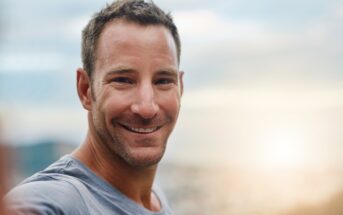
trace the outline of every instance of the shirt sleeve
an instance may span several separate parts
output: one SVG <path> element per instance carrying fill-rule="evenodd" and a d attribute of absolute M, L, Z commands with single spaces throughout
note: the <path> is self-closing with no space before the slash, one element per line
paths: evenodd
<path fill-rule="evenodd" d="M 58 215 L 75 214 L 75 211 L 78 211 L 78 208 L 82 208 L 82 202 L 80 202 L 80 196 L 75 191 L 74 187 L 64 182 L 58 181 L 39 181 L 20 185 L 16 187 L 8 193 L 5 197 L 6 204 L 12 214 L 17 215 Z M 74 211 L 71 213 L 69 212 Z"/>

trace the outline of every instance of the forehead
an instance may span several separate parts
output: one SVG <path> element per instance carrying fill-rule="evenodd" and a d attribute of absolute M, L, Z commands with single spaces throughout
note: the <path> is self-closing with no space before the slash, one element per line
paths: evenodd
<path fill-rule="evenodd" d="M 106 24 L 98 40 L 96 50 L 96 58 L 98 62 L 102 60 L 115 60 L 123 56 L 133 56 L 140 57 L 144 56 L 157 57 L 162 57 L 168 60 L 172 63 L 178 64 L 177 59 L 177 51 L 175 42 L 172 35 L 168 29 L 161 25 L 141 25 L 121 19 L 112 21 Z"/>

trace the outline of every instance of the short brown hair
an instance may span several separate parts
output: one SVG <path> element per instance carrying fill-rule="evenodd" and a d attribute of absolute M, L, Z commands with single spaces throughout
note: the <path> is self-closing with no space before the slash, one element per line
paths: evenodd
<path fill-rule="evenodd" d="M 97 42 L 102 31 L 107 23 L 115 19 L 124 19 L 124 20 L 142 25 L 161 25 L 167 28 L 171 33 L 176 45 L 178 62 L 180 62 L 181 44 L 177 28 L 173 21 L 170 13 L 166 13 L 151 1 L 146 3 L 144 0 L 118 0 L 108 5 L 100 11 L 95 14 L 83 30 L 82 33 L 82 60 L 83 66 L 90 78 L 95 67 Z"/>

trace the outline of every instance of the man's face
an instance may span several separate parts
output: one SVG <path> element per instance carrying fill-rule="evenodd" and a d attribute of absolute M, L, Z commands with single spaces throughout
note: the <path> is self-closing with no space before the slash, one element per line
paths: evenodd
<path fill-rule="evenodd" d="M 165 27 L 157 25 L 142 26 L 121 20 L 117 20 L 107 24 L 100 36 L 96 52 L 97 57 L 92 79 L 92 98 L 90 123 L 91 130 L 109 150 L 111 154 L 119 157 L 132 166 L 139 167 L 146 167 L 157 163 L 163 156 L 168 138 L 174 127 L 178 116 L 182 91 L 182 74 L 178 69 L 177 53 L 175 44 L 171 34 Z"/>

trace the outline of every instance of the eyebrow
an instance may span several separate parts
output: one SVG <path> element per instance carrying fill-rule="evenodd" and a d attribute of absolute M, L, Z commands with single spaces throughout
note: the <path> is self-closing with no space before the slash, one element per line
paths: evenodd
<path fill-rule="evenodd" d="M 106 73 L 104 77 L 107 78 L 111 77 L 115 75 L 119 75 L 132 74 L 136 72 L 134 69 L 131 69 L 127 67 L 119 67 L 111 69 L 107 72 Z"/>
<path fill-rule="evenodd" d="M 173 67 L 164 67 L 166 68 L 161 68 L 158 72 L 157 71 L 155 75 L 159 75 L 172 76 L 178 76 L 179 72 L 179 70 Z"/>
<path fill-rule="evenodd" d="M 119 68 L 114 68 L 108 71 L 106 75 L 106 76 L 126 74 L 132 74 L 138 72 L 134 69 L 132 69 L 128 67 L 117 67 Z M 173 68 L 165 68 L 156 72 L 154 75 L 174 76 L 177 76 L 178 72 L 178 71 Z"/>
<path fill-rule="evenodd" d="M 177 71 L 173 70 L 162 70 L 157 72 L 156 72 L 155 76 L 156 75 L 171 76 L 176 77 L 178 73 Z"/>
<path fill-rule="evenodd" d="M 106 76 L 108 76 L 116 74 L 128 74 L 135 73 L 135 70 L 133 69 L 131 69 L 127 67 L 119 67 L 117 68 L 112 69 L 108 72 L 107 72 Z"/>

